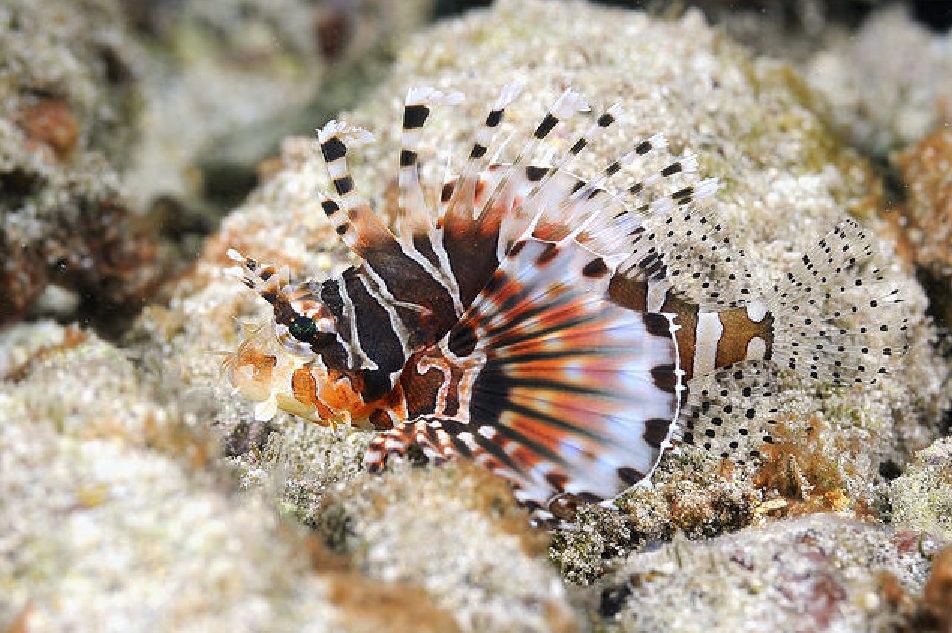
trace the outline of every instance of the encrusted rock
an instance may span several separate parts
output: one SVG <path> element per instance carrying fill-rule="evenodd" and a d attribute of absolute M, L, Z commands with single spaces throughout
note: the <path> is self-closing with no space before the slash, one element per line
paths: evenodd
<path fill-rule="evenodd" d="M 906 187 L 907 200 L 901 207 L 903 217 L 900 225 L 909 244 L 913 259 L 922 270 L 935 310 L 947 324 L 952 323 L 952 130 L 940 127 L 918 142 L 902 150 L 895 158 Z"/>
<path fill-rule="evenodd" d="M 791 630 L 830 631 L 889 631 L 899 619 L 888 600 L 881 598 L 880 573 L 890 573 L 902 591 L 920 593 L 928 575 L 930 554 L 937 550 L 936 542 L 920 542 L 919 535 L 842 519 L 829 513 L 782 521 L 700 543 L 678 539 L 654 551 L 631 555 L 619 568 L 596 587 L 594 614 L 605 630 L 621 633 L 640 631 L 738 631 Z"/>
<path fill-rule="evenodd" d="M 86 306 L 101 311 L 136 311 L 160 279 L 154 230 L 134 217 L 121 197 L 117 164 L 123 160 L 134 137 L 138 99 L 137 86 L 130 68 L 132 54 L 116 3 L 111 0 L 33 2 L 12 0 L 0 8 L 0 101 L 5 104 L 0 117 L 0 268 L 0 326 L 20 319 L 50 283 L 78 293 Z"/>

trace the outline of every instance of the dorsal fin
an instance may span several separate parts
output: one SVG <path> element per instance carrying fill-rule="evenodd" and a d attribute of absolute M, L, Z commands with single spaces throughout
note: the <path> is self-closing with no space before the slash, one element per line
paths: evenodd
<path fill-rule="evenodd" d="M 445 93 L 429 87 L 418 87 L 409 89 L 405 101 L 402 132 L 402 144 L 399 157 L 399 211 L 395 223 L 397 237 L 412 244 L 415 236 L 430 236 L 435 218 L 425 198 L 424 191 L 420 181 L 419 166 L 419 147 L 422 129 L 429 117 L 433 107 L 437 105 L 456 105 L 462 101 L 463 95 L 457 92 Z"/>
<path fill-rule="evenodd" d="M 498 247 L 498 255 L 501 260 L 507 247 L 523 233 L 531 222 L 544 225 L 555 223 L 564 228 L 572 226 L 573 218 L 557 212 L 561 202 L 569 199 L 571 192 L 577 190 L 580 180 L 567 172 L 574 160 L 588 147 L 599 139 L 622 115 L 621 107 L 617 104 L 610 107 L 595 119 L 593 123 L 576 139 L 565 154 L 550 167 L 526 166 L 524 171 L 526 187 L 519 197 L 520 201 L 504 219 Z M 521 178 L 518 158 L 508 169 L 506 181 Z M 538 235 L 542 239 L 560 239 L 565 233 L 559 235 Z"/>
<path fill-rule="evenodd" d="M 346 158 L 349 147 L 373 140 L 373 135 L 368 131 L 332 119 L 317 132 L 321 150 L 329 176 L 337 194 L 337 200 L 322 192 L 322 207 L 328 219 L 332 221 L 341 240 L 359 256 L 371 262 L 379 253 L 393 250 L 396 246 L 396 239 L 385 224 L 356 189 Z"/>
<path fill-rule="evenodd" d="M 533 153 L 534 148 L 548 136 L 562 120 L 589 107 L 577 92 L 566 90 L 549 109 L 537 125 L 531 138 L 524 144 L 511 164 L 500 167 L 491 179 L 480 174 L 480 166 L 484 165 L 489 148 L 486 144 L 501 120 L 505 107 L 514 96 L 508 88 L 502 94 L 487 117 L 486 123 L 478 133 L 469 157 L 460 174 L 451 188 L 447 200 L 441 209 L 441 220 L 443 231 L 443 243 L 459 286 L 460 295 L 464 305 L 473 299 L 499 262 L 500 229 L 504 220 L 512 216 L 514 186 L 519 184 L 524 173 L 525 159 Z"/>
<path fill-rule="evenodd" d="M 365 142 L 372 137 L 366 131 L 332 120 L 318 134 L 327 168 L 338 195 L 340 202 L 329 196 L 323 197 L 322 206 L 327 216 L 335 225 L 336 231 L 344 243 L 363 259 L 361 271 L 381 293 L 395 303 L 418 306 L 437 332 L 445 332 L 462 310 L 455 289 L 433 265 L 407 244 L 401 243 L 357 191 L 347 164 L 348 142 Z"/>
<path fill-rule="evenodd" d="M 520 145 L 515 157 L 503 172 L 496 186 L 488 195 L 483 209 L 479 210 L 479 216 L 489 215 L 497 205 L 499 195 L 504 194 L 508 188 L 511 177 L 520 177 L 522 168 L 526 164 L 526 160 L 535 153 L 536 148 L 566 119 L 571 117 L 580 112 L 586 112 L 590 110 L 589 106 L 579 93 L 571 89 L 566 89 L 555 101 L 537 125 L 531 137 Z"/>

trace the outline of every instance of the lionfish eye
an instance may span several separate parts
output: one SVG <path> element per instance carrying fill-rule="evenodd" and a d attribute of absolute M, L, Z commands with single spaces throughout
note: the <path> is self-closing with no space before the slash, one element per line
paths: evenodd
<path fill-rule="evenodd" d="M 318 332 L 316 323 L 311 318 L 304 316 L 296 316 L 290 323 L 288 327 L 289 333 L 296 339 L 302 342 L 310 342 Z"/>

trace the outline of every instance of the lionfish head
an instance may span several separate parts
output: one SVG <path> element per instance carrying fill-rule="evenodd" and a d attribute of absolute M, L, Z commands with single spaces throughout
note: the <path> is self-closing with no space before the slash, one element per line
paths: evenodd
<path fill-rule="evenodd" d="M 268 323 L 245 326 L 244 339 L 237 349 L 224 360 L 223 367 L 230 382 L 244 397 L 256 402 L 255 417 L 260 420 L 271 419 L 279 409 L 324 425 L 334 425 L 341 422 L 356 423 L 361 415 L 361 401 L 347 369 L 334 361 L 331 351 L 339 348 L 338 324 L 334 316 L 310 285 L 289 284 L 287 271 L 279 271 L 272 265 L 263 265 L 230 249 L 227 255 L 241 266 L 240 273 L 243 282 L 272 305 L 273 317 Z"/>

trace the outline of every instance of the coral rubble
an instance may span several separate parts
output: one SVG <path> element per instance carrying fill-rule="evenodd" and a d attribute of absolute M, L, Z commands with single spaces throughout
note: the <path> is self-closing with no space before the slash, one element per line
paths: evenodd
<path fill-rule="evenodd" d="M 131 67 L 132 53 L 116 4 L 107 0 L 39 3 L 13 0 L 0 8 L 0 100 L 5 104 L 0 117 L 0 263 L 0 325 L 20 319 L 50 283 L 68 289 L 99 309 L 135 311 L 158 281 L 155 233 L 135 219 L 122 198 L 117 164 L 123 160 L 135 135 L 138 106 L 138 87 Z"/>

